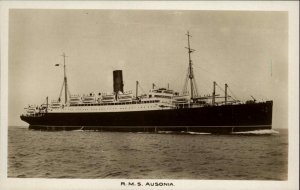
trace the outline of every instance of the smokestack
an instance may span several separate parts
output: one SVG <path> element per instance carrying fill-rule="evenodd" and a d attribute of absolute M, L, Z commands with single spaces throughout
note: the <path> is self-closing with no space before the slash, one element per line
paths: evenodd
<path fill-rule="evenodd" d="M 123 93 L 123 85 L 124 87 L 123 81 L 122 70 L 117 70 L 113 71 L 113 89 L 116 94 L 120 91 Z"/>

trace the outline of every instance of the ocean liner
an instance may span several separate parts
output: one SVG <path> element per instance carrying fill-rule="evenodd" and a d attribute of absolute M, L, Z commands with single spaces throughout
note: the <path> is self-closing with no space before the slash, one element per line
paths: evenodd
<path fill-rule="evenodd" d="M 29 129 L 42 130 L 84 130 L 107 131 L 130 132 L 183 132 L 230 133 L 235 132 L 259 130 L 272 128 L 272 111 L 273 101 L 269 101 L 259 102 L 254 99 L 242 102 L 234 98 L 228 94 L 228 85 L 225 83 L 224 96 L 216 95 L 216 89 L 217 83 L 213 82 L 212 95 L 198 96 L 197 88 L 194 77 L 191 55 L 195 50 L 190 48 L 190 39 L 191 35 L 187 32 L 188 47 L 186 47 L 188 54 L 188 71 L 182 94 L 167 88 L 158 88 L 154 84 L 148 94 L 139 95 L 138 90 L 139 84 L 137 80 L 135 95 L 131 92 L 125 92 L 122 73 L 122 69 L 113 71 L 113 93 L 90 93 L 86 95 L 73 95 L 69 93 L 66 72 L 65 54 L 63 54 L 63 60 L 64 76 L 63 85 L 58 99 L 49 102 L 47 97 L 45 102 L 41 105 L 30 105 L 25 108 L 25 113 L 20 116 L 23 121 L 29 123 Z M 63 102 L 61 96 L 64 88 L 64 100 Z"/>

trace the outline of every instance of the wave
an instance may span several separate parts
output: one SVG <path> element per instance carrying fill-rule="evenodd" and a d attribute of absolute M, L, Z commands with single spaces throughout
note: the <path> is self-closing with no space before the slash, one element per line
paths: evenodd
<path fill-rule="evenodd" d="M 199 135 L 211 135 L 211 133 L 197 132 L 185 132 L 186 134 Z"/>
<path fill-rule="evenodd" d="M 265 130 L 258 130 L 252 131 L 234 132 L 228 134 L 235 135 L 274 135 L 279 134 L 279 132 L 272 129 L 267 129 Z M 183 131 L 158 131 L 155 133 L 162 134 L 179 134 L 196 135 L 212 135 L 212 133 L 201 132 Z M 98 130 L 87 130 L 80 128 L 82 129 L 72 130 L 70 131 L 77 132 L 94 132 Z M 153 134 L 156 132 L 148 132 L 144 131 L 146 132 L 129 132 L 127 133 L 144 134 Z"/>
<path fill-rule="evenodd" d="M 89 130 L 85 130 L 79 129 L 77 130 L 71 130 L 69 131 L 76 132 L 85 132 Z"/>
<path fill-rule="evenodd" d="M 172 134 L 172 133 L 176 133 L 175 131 L 157 131 L 157 133 L 160 133 L 160 134 Z M 179 133 L 177 132 L 177 133 Z"/>
<path fill-rule="evenodd" d="M 179 131 L 181 132 L 175 131 L 159 131 L 156 133 L 165 134 L 183 134 L 198 135 L 210 135 L 211 133 L 198 132 L 184 131 Z"/>
<path fill-rule="evenodd" d="M 268 129 L 264 130 L 259 130 L 251 131 L 237 132 L 233 132 L 230 134 L 238 134 L 253 135 L 270 135 L 279 134 L 279 132 L 272 129 Z"/>

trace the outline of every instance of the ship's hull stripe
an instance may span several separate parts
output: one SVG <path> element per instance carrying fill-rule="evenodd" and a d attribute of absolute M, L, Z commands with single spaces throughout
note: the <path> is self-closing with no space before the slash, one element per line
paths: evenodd
<path fill-rule="evenodd" d="M 246 127 L 244 128 L 251 127 L 261 128 L 264 127 L 272 127 L 272 125 L 251 125 L 231 126 L 230 125 L 226 126 L 58 126 L 40 125 L 29 125 L 32 127 L 61 127 L 70 128 L 74 127 L 79 128 L 115 128 L 193 128 L 197 127 L 202 128 L 220 128 L 229 128 Z"/>

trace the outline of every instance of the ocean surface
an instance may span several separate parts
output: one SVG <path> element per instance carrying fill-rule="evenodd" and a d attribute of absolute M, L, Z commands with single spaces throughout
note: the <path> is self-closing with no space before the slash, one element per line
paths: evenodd
<path fill-rule="evenodd" d="M 142 133 L 99 132 L 85 131 L 61 131 L 53 132 L 28 130 L 27 128 L 10 126 L 8 130 L 8 177 L 27 178 L 105 178 L 116 179 L 120 178 L 133 179 L 196 179 L 235 180 L 287 180 L 288 154 L 288 131 L 284 129 L 245 134 L 223 135 L 197 134 L 164 134 Z"/>

